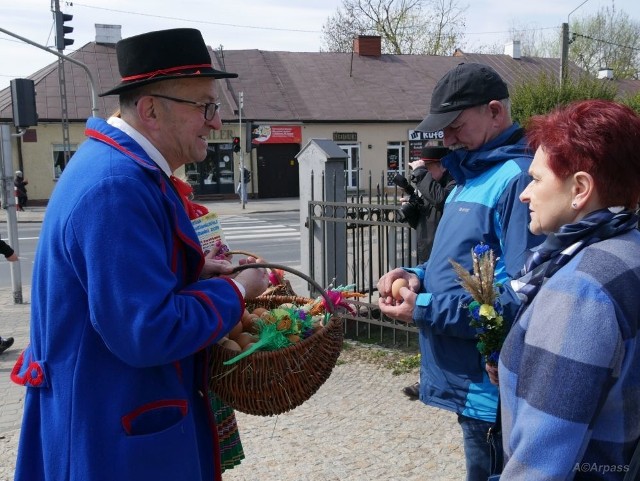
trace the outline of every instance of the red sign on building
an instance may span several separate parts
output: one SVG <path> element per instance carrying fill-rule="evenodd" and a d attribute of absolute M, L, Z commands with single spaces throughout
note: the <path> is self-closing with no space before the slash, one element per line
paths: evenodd
<path fill-rule="evenodd" d="M 302 135 L 301 126 L 269 125 L 259 125 L 252 130 L 253 138 L 252 142 L 255 144 L 280 144 L 284 143 L 291 144 L 300 144 L 302 141 Z"/>

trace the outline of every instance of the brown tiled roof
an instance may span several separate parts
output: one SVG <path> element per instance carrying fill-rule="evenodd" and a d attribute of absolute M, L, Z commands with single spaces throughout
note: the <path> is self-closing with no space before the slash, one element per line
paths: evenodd
<path fill-rule="evenodd" d="M 244 100 L 243 119 L 276 122 L 418 122 L 423 118 L 428 107 L 431 93 L 437 81 L 447 71 L 462 61 L 486 63 L 496 69 L 510 86 L 544 73 L 551 76 L 559 75 L 560 59 L 524 57 L 516 60 L 507 55 L 491 55 L 458 53 L 451 57 L 416 55 L 383 55 L 375 57 L 344 53 L 310 52 L 305 53 L 251 50 L 214 51 L 210 49 L 214 63 L 220 68 L 239 74 L 239 78 L 219 81 L 223 121 L 231 122 L 237 119 L 238 92 L 243 92 Z M 114 46 L 91 42 L 71 54 L 73 58 L 87 65 L 95 79 L 97 93 L 103 92 L 120 82 Z M 83 68 L 65 61 L 69 121 L 84 122 L 91 114 L 90 82 Z M 36 84 L 38 114 L 41 121 L 55 121 L 61 117 L 57 66 L 55 62 L 30 76 Z M 0 90 L 0 121 L 5 122 L 12 120 L 10 89 Z M 117 108 L 117 97 L 98 98 L 99 117 L 108 117 Z M 626 91 L 634 91 L 634 84 L 625 82 Z M 572 63 L 571 74 L 577 74 L 581 71 Z M 635 91 L 640 90 L 640 85 L 635 85 Z"/>

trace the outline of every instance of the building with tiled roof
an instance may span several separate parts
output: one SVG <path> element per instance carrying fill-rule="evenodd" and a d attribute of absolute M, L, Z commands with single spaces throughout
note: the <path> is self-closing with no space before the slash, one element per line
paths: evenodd
<path fill-rule="evenodd" d="M 239 154 L 232 151 L 232 137 L 241 136 L 244 164 L 253 174 L 248 190 L 255 197 L 294 197 L 298 195 L 298 166 L 295 156 L 310 139 L 320 138 L 332 139 L 348 153 L 348 183 L 354 187 L 364 182 L 370 171 L 378 179 L 403 168 L 418 152 L 426 137 L 412 130 L 426 114 L 432 91 L 438 79 L 460 62 L 479 62 L 491 65 L 511 87 L 520 81 L 538 77 L 542 74 L 558 76 L 560 68 L 560 59 L 520 57 L 515 48 L 512 55 L 491 55 L 469 54 L 458 51 L 451 57 L 419 55 L 380 55 L 380 37 L 362 37 L 354 41 L 354 53 L 308 52 L 304 53 L 254 50 L 211 51 L 214 67 L 238 73 L 239 78 L 218 80 L 223 128 L 210 136 L 210 154 L 204 162 L 186 166 L 184 175 L 194 186 L 197 196 L 234 196 L 239 170 Z M 63 139 L 58 62 L 54 62 L 30 76 L 35 83 L 38 125 L 27 130 L 23 136 L 12 138 L 14 167 L 23 171 L 29 182 L 31 199 L 43 201 L 48 199 L 64 166 L 61 156 Z M 104 41 L 100 29 L 114 26 L 97 26 L 97 39 L 70 54 L 71 58 L 86 65 L 95 81 L 94 93 L 87 72 L 78 65 L 65 61 L 66 94 L 70 144 L 72 153 L 84 139 L 84 123 L 95 108 L 99 117 L 107 117 L 117 109 L 117 97 L 98 97 L 94 94 L 105 91 L 120 82 L 115 51 L 115 41 Z M 11 91 L 7 89 L 0 91 L 0 123 L 12 123 Z M 245 142 L 251 128 L 256 137 L 254 149 L 245 150 Z M 239 118 L 239 95 L 243 93 L 243 112 Z"/>

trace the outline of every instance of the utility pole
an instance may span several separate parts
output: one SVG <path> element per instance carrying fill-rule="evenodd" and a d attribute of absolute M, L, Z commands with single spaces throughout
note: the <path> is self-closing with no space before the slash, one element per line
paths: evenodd
<path fill-rule="evenodd" d="M 569 23 L 562 23 L 561 42 L 561 60 L 560 79 L 559 77 L 561 87 L 564 86 L 567 78 L 568 63 L 569 41 Z"/>

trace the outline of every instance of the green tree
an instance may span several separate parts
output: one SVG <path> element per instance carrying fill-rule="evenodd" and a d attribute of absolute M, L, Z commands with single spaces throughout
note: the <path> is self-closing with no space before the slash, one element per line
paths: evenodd
<path fill-rule="evenodd" d="M 561 86 L 558 78 L 545 75 L 514 86 L 511 90 L 512 118 L 525 126 L 530 116 L 548 113 L 556 107 L 578 100 L 597 98 L 611 100 L 616 98 L 617 90 L 615 84 L 608 81 L 603 81 L 586 74 L 579 78 L 570 78 Z"/>
<path fill-rule="evenodd" d="M 451 55 L 456 45 L 463 38 L 464 16 L 465 8 L 461 8 L 455 0 L 343 0 L 342 6 L 337 9 L 336 13 L 328 18 L 322 29 L 322 51 L 339 52 L 351 52 L 353 47 L 353 39 L 360 35 L 378 35 L 382 37 L 382 53 L 406 54 Z"/>

